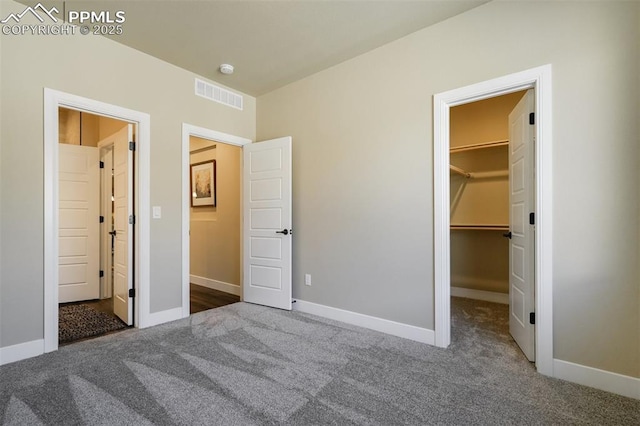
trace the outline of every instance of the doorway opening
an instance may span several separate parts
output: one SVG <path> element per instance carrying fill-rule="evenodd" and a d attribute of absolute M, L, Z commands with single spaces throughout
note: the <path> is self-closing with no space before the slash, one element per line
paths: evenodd
<path fill-rule="evenodd" d="M 187 317 L 191 315 L 192 297 L 195 310 L 204 310 L 219 304 L 238 301 L 242 298 L 243 261 L 242 246 L 242 147 L 252 142 L 248 139 L 184 123 L 182 130 L 182 283 L 182 318 Z M 211 189 L 202 191 L 198 194 L 194 186 L 198 171 L 206 178 L 210 176 Z M 225 260 L 231 261 L 232 265 L 221 265 Z M 230 227 L 226 230 L 220 229 L 220 225 Z M 221 256 L 214 258 L 212 250 Z"/>
<path fill-rule="evenodd" d="M 127 204 L 130 209 L 129 216 L 117 214 L 117 203 L 114 210 L 116 224 L 119 217 L 126 218 L 127 232 L 119 233 L 118 238 L 123 237 L 120 243 L 128 249 L 135 247 L 136 251 L 128 250 L 126 256 L 126 267 L 130 269 L 125 281 L 128 288 L 134 291 L 127 291 L 128 308 L 132 324 L 141 328 L 152 325 L 149 302 L 150 248 L 150 228 L 148 218 L 150 214 L 149 198 L 150 178 L 150 115 L 63 92 L 44 88 L 44 204 L 43 208 L 44 226 L 44 339 L 43 352 L 50 352 L 58 349 L 60 279 L 60 233 L 61 229 L 60 198 L 62 189 L 58 178 L 60 174 L 60 145 L 59 113 L 62 108 L 115 119 L 129 123 L 128 130 L 136 126 L 135 139 L 132 131 L 127 144 L 127 157 L 133 156 L 130 146 L 136 151 L 135 160 L 125 161 L 130 167 L 129 172 L 133 179 L 114 177 L 114 185 L 136 182 L 135 189 L 132 185 L 127 193 L 130 200 Z M 117 269 L 114 273 L 114 294 L 118 294 Z M 114 268 L 119 260 L 114 258 Z M 114 153 L 114 164 L 118 161 Z M 94 222 L 99 224 L 99 216 Z"/>
<path fill-rule="evenodd" d="M 240 301 L 241 273 L 241 173 L 242 147 L 191 135 L 189 140 L 190 194 L 190 263 L 189 267 L 190 287 L 190 314 L 223 306 Z"/>
<path fill-rule="evenodd" d="M 450 109 L 450 240 L 452 317 L 456 317 L 455 325 L 464 324 L 468 329 L 470 321 L 476 330 L 490 331 L 488 339 L 498 335 L 509 341 L 515 341 L 528 360 L 535 361 L 534 340 L 535 326 L 523 312 L 533 312 L 534 299 L 532 274 L 534 226 L 525 227 L 523 218 L 515 217 L 533 209 L 534 184 L 532 146 L 535 136 L 530 129 L 520 129 L 527 136 L 511 134 L 520 128 L 521 114 L 526 114 L 524 120 L 529 120 L 529 112 L 533 113 L 533 90 L 529 89 L 455 106 Z M 456 327 L 455 337 L 466 336 L 466 331 Z"/>
<path fill-rule="evenodd" d="M 450 306 L 451 286 L 450 155 L 450 128 L 451 108 L 461 105 L 533 88 L 536 114 L 534 126 L 536 141 L 533 154 L 535 167 L 535 200 L 533 212 L 535 212 L 534 286 L 535 296 L 535 355 L 537 372 L 553 376 L 553 330 L 552 297 L 553 282 L 552 269 L 552 226 L 551 97 L 551 65 L 547 65 L 438 94 L 434 97 L 434 251 L 435 316 L 435 344 L 446 348 L 451 342 L 451 311 Z"/>
<path fill-rule="evenodd" d="M 119 120 L 63 107 L 59 107 L 58 165 L 59 205 L 58 237 L 59 241 L 59 313 L 59 344 L 66 344 L 124 329 L 134 323 L 129 308 L 127 278 L 129 274 L 128 253 L 135 248 L 129 240 L 123 218 L 116 220 L 117 214 L 125 215 L 134 208 L 129 205 L 134 198 L 129 196 L 135 186 L 133 173 L 129 173 L 129 141 L 135 141 L 135 125 Z"/>

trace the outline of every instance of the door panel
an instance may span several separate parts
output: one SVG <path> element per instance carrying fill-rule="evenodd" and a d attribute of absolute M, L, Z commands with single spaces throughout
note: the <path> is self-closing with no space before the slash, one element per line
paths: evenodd
<path fill-rule="evenodd" d="M 534 207 L 534 186 L 533 166 L 534 144 L 534 126 L 529 123 L 529 114 L 534 112 L 534 95 L 533 90 L 529 90 L 509 115 L 510 188 L 510 224 L 511 228 L 509 281 L 510 293 L 510 332 L 516 342 L 530 361 L 535 361 L 535 327 L 529 321 L 529 313 L 534 311 L 535 302 L 534 297 L 534 226 L 529 224 L 528 216 Z"/>
<path fill-rule="evenodd" d="M 243 232 L 244 256 L 243 301 L 284 309 L 291 310 L 291 259 L 292 237 L 290 231 L 292 222 L 291 209 L 291 137 L 277 139 L 248 145 L 243 148 Z"/>
<path fill-rule="evenodd" d="M 272 267 L 253 265 L 252 264 L 250 274 L 250 286 L 257 288 L 263 288 L 281 290 L 282 288 L 282 269 L 278 267 Z"/>
<path fill-rule="evenodd" d="M 101 279 L 101 298 L 105 299 L 112 298 L 113 290 L 113 260 L 112 256 L 113 246 L 112 242 L 113 236 L 109 233 L 113 231 L 114 224 L 113 221 L 113 203 L 112 199 L 113 193 L 113 183 L 112 179 L 113 175 L 113 147 L 108 140 L 103 140 L 97 145 L 102 148 L 101 160 L 105 166 L 101 170 L 101 215 L 105 218 L 100 230 L 101 240 L 101 264 L 100 268 L 104 271 L 103 277 Z"/>
<path fill-rule="evenodd" d="M 59 286 L 59 303 L 96 299 L 99 298 L 99 170 L 99 155 L 98 148 L 75 145 L 59 144 L 59 221 L 58 225 L 59 239 L 59 260 L 58 264 Z"/>
<path fill-rule="evenodd" d="M 282 243 L 281 239 L 275 238 L 266 238 L 254 237 L 251 239 L 250 250 L 250 254 L 251 258 L 260 259 L 258 258 L 277 260 L 282 258 Z"/>
<path fill-rule="evenodd" d="M 251 229 L 256 230 L 274 230 L 274 231 L 282 229 L 282 212 L 280 208 L 260 209 L 257 208 L 250 211 L 250 219 Z M 256 201 L 263 201 L 261 200 L 253 200 Z"/>
<path fill-rule="evenodd" d="M 113 292 L 114 314 L 128 325 L 133 325 L 133 304 L 128 291 L 133 288 L 132 273 L 133 262 L 132 258 L 133 238 L 132 226 L 129 222 L 129 218 L 133 213 L 133 151 L 129 150 L 129 141 L 133 141 L 133 126 L 130 124 L 114 135 L 113 152 L 114 184 L 114 229 L 115 233 L 114 244 L 114 255 Z"/>

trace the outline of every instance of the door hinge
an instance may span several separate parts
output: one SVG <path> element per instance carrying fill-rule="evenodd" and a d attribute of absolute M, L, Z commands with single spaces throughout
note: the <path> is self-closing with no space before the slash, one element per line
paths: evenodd
<path fill-rule="evenodd" d="M 533 212 L 532 211 L 529 215 L 529 224 L 531 225 L 535 225 L 535 213 Z"/>
<path fill-rule="evenodd" d="M 534 114 L 533 112 L 529 114 L 529 123 L 530 125 L 534 125 L 535 123 L 535 112 Z"/>
<path fill-rule="evenodd" d="M 104 168 L 104 163 L 105 162 L 101 161 L 99 163 L 99 168 L 102 169 Z"/>
<path fill-rule="evenodd" d="M 134 151 L 136 150 L 136 146 L 135 142 L 131 141 L 129 143 L 129 149 L 130 151 Z"/>
<path fill-rule="evenodd" d="M 131 288 L 133 289 L 129 289 L 128 296 L 131 298 L 135 297 L 135 289 Z"/>
<path fill-rule="evenodd" d="M 105 217 L 101 215 L 100 217 L 99 215 L 99 223 L 104 223 L 105 218 L 103 218 Z"/>
<path fill-rule="evenodd" d="M 104 277 L 104 271 L 102 270 L 99 271 L 99 276 L 100 278 Z"/>
<path fill-rule="evenodd" d="M 530 324 L 534 325 L 535 323 L 535 312 L 531 312 L 529 315 L 529 320 Z"/>
<path fill-rule="evenodd" d="M 135 223 L 135 217 L 134 215 L 130 215 L 129 218 L 129 224 L 134 225 Z"/>

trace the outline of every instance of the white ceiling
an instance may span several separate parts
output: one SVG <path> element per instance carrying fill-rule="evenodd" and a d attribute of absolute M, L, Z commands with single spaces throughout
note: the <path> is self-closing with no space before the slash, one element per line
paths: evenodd
<path fill-rule="evenodd" d="M 414 1 L 396 0 L 376 1 L 358 0 L 354 1 L 306 0 L 282 1 L 212 1 L 174 0 L 170 1 L 66 0 L 66 10 L 123 10 L 127 14 L 122 35 L 110 37 L 114 40 L 250 95 L 258 96 L 349 59 L 430 25 L 437 23 L 487 2 L 489 0 L 428 0 Z M 234 74 L 229 76 L 219 73 L 218 68 L 221 63 L 233 64 L 235 68 Z"/>

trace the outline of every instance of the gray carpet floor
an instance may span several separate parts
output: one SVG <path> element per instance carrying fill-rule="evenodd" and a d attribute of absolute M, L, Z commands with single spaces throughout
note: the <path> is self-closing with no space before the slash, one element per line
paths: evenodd
<path fill-rule="evenodd" d="M 62 347 L 59 351 L 0 367 L 0 423 L 7 425 L 152 425 L 269 425 L 273 424 L 320 425 L 544 424 L 640 425 L 640 401 L 538 375 L 508 335 L 506 306 L 456 299 L 453 304 L 453 344 L 446 350 L 301 313 L 281 311 L 241 302 L 194 315 L 189 318 L 143 330 L 133 329 Z"/>

